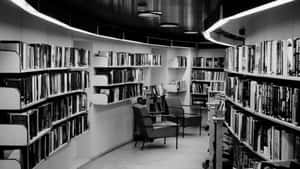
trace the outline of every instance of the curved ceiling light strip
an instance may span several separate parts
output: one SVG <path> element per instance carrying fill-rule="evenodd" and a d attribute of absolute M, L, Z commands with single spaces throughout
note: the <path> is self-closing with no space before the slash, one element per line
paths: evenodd
<path fill-rule="evenodd" d="M 130 40 L 116 38 L 103 35 L 101 35 L 93 33 L 77 28 L 73 27 L 58 20 L 42 13 L 38 11 L 29 4 L 25 1 L 27 0 L 8 0 L 26 12 L 43 20 L 61 27 L 66 29 L 72 31 L 86 35 L 93 37 L 106 39 L 119 41 L 137 44 L 148 46 L 164 47 L 181 48 L 192 48 L 190 47 L 176 46 L 172 46 L 153 44 L 147 43 Z"/>
<path fill-rule="evenodd" d="M 219 20 L 206 30 L 203 32 L 202 33 L 206 39 L 212 42 L 223 45 L 228 46 L 234 46 L 233 44 L 225 43 L 214 39 L 211 34 L 216 30 L 220 28 L 224 25 L 230 21 L 234 20 L 247 16 L 260 12 L 273 8 L 279 6 L 295 1 L 293 0 L 276 0 L 271 2 L 270 2 L 260 6 L 242 12 L 232 16 L 222 19 Z"/>

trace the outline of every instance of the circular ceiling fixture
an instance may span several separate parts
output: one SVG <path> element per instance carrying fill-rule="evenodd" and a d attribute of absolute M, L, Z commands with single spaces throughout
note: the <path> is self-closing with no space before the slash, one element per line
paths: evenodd
<path fill-rule="evenodd" d="M 194 31 L 184 31 L 184 34 L 198 34 L 200 32 Z"/>
<path fill-rule="evenodd" d="M 137 15 L 140 17 L 160 17 L 162 15 L 161 6 L 161 0 L 139 0 L 137 6 Z"/>
<path fill-rule="evenodd" d="M 179 24 L 175 23 L 169 23 L 165 22 L 167 23 L 160 23 L 160 27 L 165 28 L 175 28 L 179 27 Z"/>
<path fill-rule="evenodd" d="M 140 17 L 160 17 L 161 14 L 155 13 L 151 11 L 139 11 L 137 15 Z"/>

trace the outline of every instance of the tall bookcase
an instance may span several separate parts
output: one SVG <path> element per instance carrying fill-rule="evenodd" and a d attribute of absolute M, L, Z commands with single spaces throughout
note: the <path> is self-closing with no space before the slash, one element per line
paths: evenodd
<path fill-rule="evenodd" d="M 234 47 L 227 48 L 225 66 L 226 78 L 226 103 L 225 126 L 233 138 L 233 149 L 232 154 L 233 158 L 233 167 L 238 169 L 249 168 L 262 168 L 263 161 L 268 161 L 268 163 L 278 166 L 290 161 L 295 161 L 299 163 L 300 157 L 299 96 L 299 38 L 300 34 L 299 30 L 300 20 L 297 14 L 300 8 L 300 2 L 296 1 L 281 6 L 253 14 L 230 20 L 219 28 L 228 33 L 235 34 L 243 27 L 246 31 L 244 38 L 244 44 L 237 43 L 233 43 L 235 41 L 222 41 L 225 42 L 231 42 Z M 217 34 L 216 30 L 213 34 Z"/>
<path fill-rule="evenodd" d="M 122 102 L 127 101 L 132 99 L 143 95 L 144 69 L 150 67 L 156 67 L 161 66 L 161 56 L 145 53 L 130 53 L 126 52 L 104 51 L 98 51 L 93 58 L 94 75 L 92 84 L 94 89 L 93 100 L 94 105 L 109 105 Z"/>
<path fill-rule="evenodd" d="M 206 106 L 207 101 L 209 92 L 224 92 L 224 56 L 216 56 L 213 55 L 209 56 L 197 56 L 193 58 L 192 70 L 191 77 L 191 89 L 192 105 L 197 105 Z"/>
<path fill-rule="evenodd" d="M 168 93 L 171 94 L 176 94 L 185 93 L 187 90 L 187 83 L 183 78 L 184 74 L 187 69 L 187 56 L 174 56 L 169 59 L 168 60 L 168 65 L 167 63 L 168 69 L 168 83 L 166 87 Z"/>
<path fill-rule="evenodd" d="M 1 158 L 0 163 L 7 168 L 15 169 L 19 168 L 26 169 L 36 168 L 44 161 L 66 146 L 74 138 L 88 131 L 88 102 L 85 90 L 89 85 L 89 74 L 86 70 L 89 64 L 89 51 L 70 47 L 63 47 L 45 44 L 29 44 L 19 41 L 0 41 L 0 112 L 0 154 Z"/>
<path fill-rule="evenodd" d="M 299 131 L 300 117 L 299 112 L 300 108 L 299 104 L 300 90 L 298 86 L 299 80 L 297 72 L 299 71 L 298 52 L 299 47 L 298 37 L 285 40 L 271 40 L 265 41 L 252 45 L 244 45 L 227 49 L 227 54 L 226 71 L 228 75 L 226 82 L 227 86 L 226 91 L 227 108 L 226 117 L 226 125 L 235 137 L 240 141 L 262 160 L 266 161 L 273 160 L 280 160 L 285 161 L 289 160 L 300 159 L 300 140 Z M 250 167 L 255 164 L 249 163 Z"/>

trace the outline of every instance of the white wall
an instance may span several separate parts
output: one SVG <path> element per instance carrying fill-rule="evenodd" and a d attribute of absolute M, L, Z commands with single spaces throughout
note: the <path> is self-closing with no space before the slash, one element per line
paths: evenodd
<path fill-rule="evenodd" d="M 282 39 L 282 40 L 295 37 L 300 37 L 300 17 L 299 19 L 300 1 L 294 1 L 294 2 L 257 14 L 253 16 L 245 23 L 246 33 L 246 43 L 251 44 L 265 40 L 277 40 Z"/>

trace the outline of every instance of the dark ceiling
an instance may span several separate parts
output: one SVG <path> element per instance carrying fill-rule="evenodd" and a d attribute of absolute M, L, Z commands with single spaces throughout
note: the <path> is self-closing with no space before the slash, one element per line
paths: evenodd
<path fill-rule="evenodd" d="M 270 1 L 272 0 L 247 0 L 246 2 L 241 0 L 27 0 L 30 4 L 38 10 L 46 14 L 56 18 L 66 23 L 79 28 L 95 33 L 121 38 L 164 45 L 184 46 L 197 47 L 220 47 L 205 40 L 201 33 L 204 30 L 213 23 L 220 18 L 220 6 L 223 6 L 223 15 L 228 16 Z M 174 24 L 179 25 L 175 28 L 163 28 L 160 25 L 165 23 Z M 141 14 L 157 14 L 159 11 L 161 15 L 151 15 L 151 17 L 142 17 Z M 186 34 L 185 31 L 195 31 L 199 34 Z"/>

